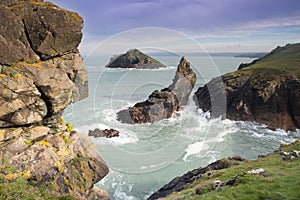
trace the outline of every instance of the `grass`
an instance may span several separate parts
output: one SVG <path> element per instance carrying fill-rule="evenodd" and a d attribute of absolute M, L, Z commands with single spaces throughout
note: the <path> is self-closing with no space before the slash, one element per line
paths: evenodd
<path fill-rule="evenodd" d="M 296 44 L 291 44 L 281 48 L 273 50 L 273 53 L 268 54 L 256 63 L 252 65 L 241 70 L 236 71 L 228 74 L 233 76 L 233 74 L 238 75 L 243 74 L 254 75 L 262 77 L 275 77 L 273 76 L 282 77 L 287 76 L 289 77 L 300 78 L 300 43 Z"/>
<path fill-rule="evenodd" d="M 50 187 L 46 184 L 43 185 L 39 187 L 34 187 L 33 184 L 29 184 L 25 179 L 24 177 L 20 177 L 11 182 L 5 182 L 3 177 L 0 174 L 0 199 L 6 200 L 19 199 L 25 200 L 40 199 L 48 199 L 52 200 L 56 199 L 61 200 L 69 200 L 76 199 L 71 196 L 68 195 L 64 196 L 57 196 L 51 187 Z"/>
<path fill-rule="evenodd" d="M 186 186 L 185 189 L 179 192 L 173 193 L 164 199 L 171 200 L 175 199 L 190 200 L 195 199 L 214 200 L 218 199 L 227 200 L 235 199 L 252 200 L 264 199 L 283 200 L 299 199 L 300 195 L 300 159 L 299 157 L 292 160 L 283 161 L 280 154 L 278 152 L 267 155 L 266 157 L 257 159 L 258 160 L 245 161 L 240 165 L 230 167 L 226 169 L 213 171 L 213 176 L 198 180 Z M 239 174 L 244 174 L 238 178 L 235 186 L 227 186 L 216 189 L 212 189 L 212 182 L 216 180 L 226 181 Z M 285 147 L 281 147 L 281 150 L 288 152 L 292 152 L 294 150 L 300 151 L 300 140 L 296 143 Z M 261 175 L 254 175 L 247 173 L 249 170 L 262 168 L 266 171 Z"/>

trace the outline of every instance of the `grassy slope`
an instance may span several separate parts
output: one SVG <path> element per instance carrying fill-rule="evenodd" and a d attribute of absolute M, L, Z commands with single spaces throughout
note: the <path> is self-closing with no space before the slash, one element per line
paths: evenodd
<path fill-rule="evenodd" d="M 288 199 L 300 199 L 300 159 L 299 157 L 292 160 L 283 161 L 280 154 L 278 152 L 267 155 L 265 158 L 258 158 L 257 160 L 249 161 L 245 161 L 240 165 L 234 166 L 223 170 L 213 171 L 213 175 L 211 177 L 207 177 L 198 180 L 191 184 L 187 185 L 185 189 L 179 192 L 173 193 L 164 199 L 172 200 L 179 199 L 189 200 L 194 199 L 214 200 L 219 199 L 225 200 L 240 199 L 246 200 L 263 199 L 281 200 Z M 235 186 L 228 186 L 222 187 L 216 190 L 212 189 L 213 181 L 217 180 L 226 181 L 239 174 L 245 174 L 238 178 Z M 300 151 L 300 140 L 297 142 L 288 146 L 281 147 L 281 150 L 288 152 L 292 152 L 294 150 Z M 258 168 L 263 168 L 266 172 L 262 175 L 250 175 L 247 171 Z M 195 193 L 200 190 L 201 195 Z"/>
<path fill-rule="evenodd" d="M 289 76 L 293 77 L 300 78 L 300 43 L 296 43 L 298 44 L 293 44 L 273 50 L 272 52 L 264 57 L 256 63 L 252 65 L 241 70 L 226 74 L 225 76 L 230 75 L 237 75 L 244 74 L 253 75 L 263 77 L 272 77 L 276 76 L 285 77 Z"/>
<path fill-rule="evenodd" d="M 24 177 L 20 177 L 11 182 L 5 181 L 4 176 L 3 178 L 0 174 L 0 200 L 9 200 L 9 199 L 13 200 L 17 199 L 28 200 L 38 199 L 45 200 L 71 200 L 75 199 L 75 198 L 69 195 L 59 196 L 55 193 L 54 189 L 50 186 L 53 184 L 44 184 L 37 187 L 34 186 L 34 183 L 30 184 L 28 184 L 27 179 L 26 181 Z"/>

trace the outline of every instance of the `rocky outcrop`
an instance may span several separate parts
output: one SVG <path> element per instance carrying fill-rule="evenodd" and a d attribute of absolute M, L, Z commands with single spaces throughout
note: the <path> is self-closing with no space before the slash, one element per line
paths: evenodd
<path fill-rule="evenodd" d="M 0 173 L 4 176 L 6 181 L 11 181 L 18 177 L 22 176 L 35 185 L 39 186 L 47 183 L 59 194 L 70 194 L 78 198 L 87 198 L 98 195 L 93 185 L 104 177 L 108 172 L 108 168 L 89 138 L 72 130 L 72 126 L 63 122 L 61 116 L 63 111 L 70 103 L 75 102 L 88 96 L 88 86 L 87 73 L 77 47 L 81 41 L 83 20 L 78 14 L 60 8 L 51 3 L 40 0 L 5 0 L 0 2 L 0 17 L 2 21 L 0 28 L 0 42 L 2 49 L 0 53 Z M 4 170 L 9 168 L 13 170 Z"/>
<path fill-rule="evenodd" d="M 177 69 L 175 77 L 172 84 L 167 88 L 160 91 L 156 90 L 150 95 L 146 101 L 135 104 L 134 106 L 127 109 L 121 111 L 117 113 L 117 119 L 122 122 L 131 124 L 136 123 L 140 124 L 143 123 L 152 123 L 164 119 L 170 118 L 174 112 L 179 110 L 182 106 L 186 105 L 190 94 L 193 88 L 196 81 L 196 76 L 186 59 L 183 56 Z"/>
<path fill-rule="evenodd" d="M 241 159 L 235 159 L 235 157 L 233 158 L 226 158 L 222 159 L 210 164 L 207 166 L 203 168 L 193 169 L 195 170 L 190 171 L 183 175 L 184 176 L 174 178 L 171 182 L 167 184 L 160 189 L 149 197 L 148 200 L 153 200 L 165 197 L 169 195 L 174 192 L 177 192 L 183 190 L 186 185 L 192 183 L 197 180 L 200 179 L 204 179 L 208 177 L 212 176 L 212 170 L 220 170 L 228 168 L 234 165 L 238 165 L 241 163 Z"/>
<path fill-rule="evenodd" d="M 101 130 L 97 128 L 94 130 L 89 130 L 88 136 L 92 136 L 96 138 L 100 137 L 104 137 L 108 138 L 117 137 L 119 136 L 119 131 L 118 131 L 114 129 L 107 129 Z"/>
<path fill-rule="evenodd" d="M 246 65 L 235 72 L 229 73 L 217 78 L 213 79 L 203 87 L 201 87 L 195 92 L 194 100 L 199 107 L 205 111 L 211 111 L 212 118 L 222 115 L 228 119 L 246 121 L 255 121 L 266 125 L 272 129 L 280 128 L 286 130 L 294 130 L 300 127 L 300 66 L 297 60 L 300 55 L 300 43 L 274 49 L 271 53 L 260 59 L 256 60 L 251 65 Z"/>
<path fill-rule="evenodd" d="M 136 49 L 132 49 L 123 54 L 119 55 L 115 57 L 111 58 L 110 62 L 105 66 L 108 68 L 127 68 L 146 69 L 156 69 L 166 67 L 166 66 L 162 64 L 158 61 L 152 58 L 147 55 Z"/>

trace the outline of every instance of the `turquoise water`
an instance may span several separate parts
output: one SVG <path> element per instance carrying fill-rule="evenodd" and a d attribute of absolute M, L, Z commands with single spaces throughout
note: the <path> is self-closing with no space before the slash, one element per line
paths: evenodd
<path fill-rule="evenodd" d="M 254 159 L 260 154 L 272 152 L 282 143 L 288 143 L 300 136 L 300 132 L 287 132 L 280 130 L 272 131 L 258 124 L 216 119 L 209 121 L 209 113 L 204 113 L 197 109 L 191 97 L 189 103 L 182 111 L 175 113 L 173 117 L 153 124 L 135 125 L 120 124 L 115 118 L 117 111 L 132 105 L 147 98 L 153 90 L 165 88 L 172 82 L 180 56 L 156 56 L 155 58 L 167 65 L 168 69 L 148 70 L 104 69 L 109 57 L 90 57 L 85 60 L 89 77 L 89 87 L 90 93 L 89 97 L 68 107 L 64 114 L 65 120 L 73 123 L 76 129 L 86 134 L 93 128 L 114 128 L 120 131 L 120 137 L 108 139 L 104 138 L 93 139 L 104 159 L 110 168 L 110 172 L 98 185 L 108 191 L 112 199 L 145 199 L 155 191 L 175 177 L 195 168 L 206 165 L 223 157 L 238 155 L 248 159 Z M 244 58 L 199 56 L 193 55 L 187 57 L 197 75 L 197 83 L 194 90 L 203 85 L 213 77 L 235 70 L 241 62 L 249 62 L 253 59 Z"/>

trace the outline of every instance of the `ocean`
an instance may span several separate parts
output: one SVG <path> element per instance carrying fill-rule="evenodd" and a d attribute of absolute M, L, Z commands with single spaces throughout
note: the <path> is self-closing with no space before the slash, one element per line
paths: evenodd
<path fill-rule="evenodd" d="M 64 120 L 73 123 L 75 129 L 85 134 L 96 128 L 113 128 L 120 131 L 120 137 L 114 138 L 92 138 L 110 169 L 109 174 L 96 185 L 108 191 L 112 199 L 123 200 L 147 199 L 150 195 L 177 176 L 181 176 L 188 171 L 199 167 L 203 167 L 210 163 L 222 158 L 237 155 L 247 159 L 256 159 L 258 155 L 272 152 L 279 147 L 280 143 L 290 143 L 300 136 L 300 131 L 294 132 L 286 132 L 280 129 L 273 131 L 268 129 L 263 125 L 247 122 L 239 122 L 217 119 L 210 119 L 209 113 L 204 113 L 196 107 L 191 95 L 188 105 L 178 112 L 171 118 L 153 124 L 135 125 L 122 124 L 116 120 L 116 112 L 133 105 L 137 102 L 145 100 L 154 90 L 164 88 L 171 84 L 181 55 L 153 54 L 153 57 L 169 67 L 164 69 L 148 70 L 124 69 L 109 69 L 105 68 L 110 56 L 86 57 L 84 61 L 88 71 L 89 81 L 89 97 L 68 107 L 63 114 Z M 197 75 L 197 81 L 194 91 L 214 77 L 236 70 L 240 63 L 247 63 L 253 60 L 248 58 L 237 58 L 230 54 L 205 56 L 201 54 L 186 55 Z"/>

